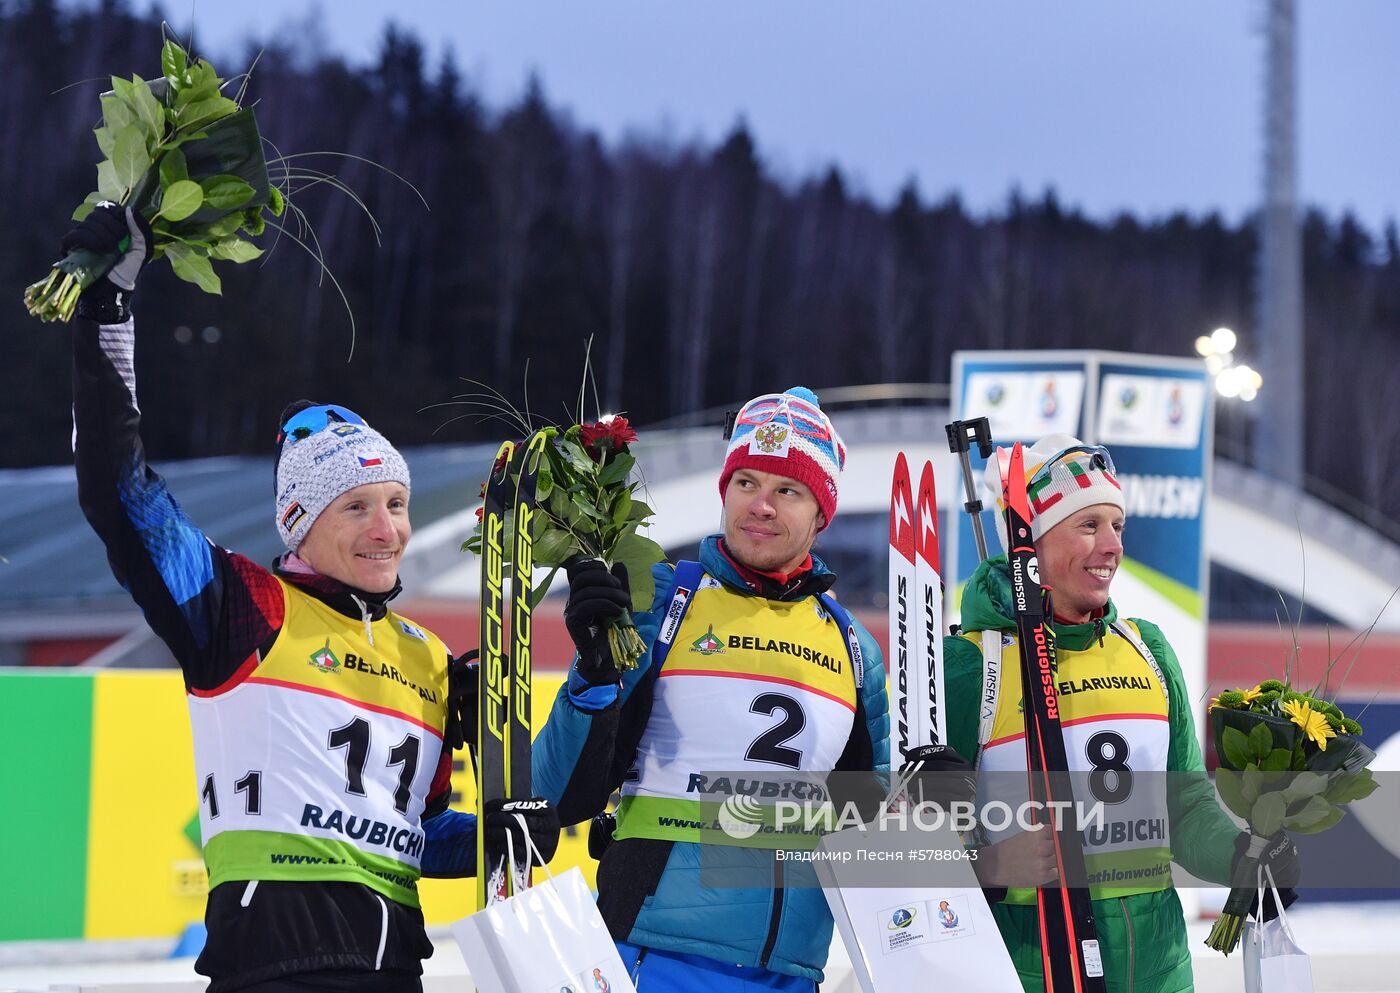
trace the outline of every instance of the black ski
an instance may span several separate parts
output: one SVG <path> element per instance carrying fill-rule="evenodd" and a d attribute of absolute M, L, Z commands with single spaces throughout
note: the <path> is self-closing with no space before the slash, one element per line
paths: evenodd
<path fill-rule="evenodd" d="M 1056 659 L 1053 627 L 1046 622 L 1044 598 L 1031 528 L 1022 449 L 1019 443 L 1011 451 L 1009 470 L 1003 474 L 1004 502 L 1007 508 L 1008 559 L 1021 662 L 1027 750 L 1031 800 L 1044 804 L 1074 800 L 1062 730 L 1055 681 Z M 1095 920 L 1088 888 L 1065 886 L 1066 881 L 1087 880 L 1082 839 L 1073 823 L 1060 823 L 1055 807 L 1041 806 L 1042 820 L 1051 829 L 1058 875 L 1058 884 L 1037 889 L 1043 967 L 1046 993 L 1104 993 L 1106 988 Z"/>
<path fill-rule="evenodd" d="M 504 640 L 504 571 L 506 522 L 510 494 L 508 484 L 514 445 L 507 441 L 501 445 L 486 484 L 482 522 L 478 716 L 477 755 L 477 892 L 479 909 L 510 895 L 506 851 L 487 846 L 484 825 L 486 803 L 509 795 L 507 737 L 510 683 Z"/>

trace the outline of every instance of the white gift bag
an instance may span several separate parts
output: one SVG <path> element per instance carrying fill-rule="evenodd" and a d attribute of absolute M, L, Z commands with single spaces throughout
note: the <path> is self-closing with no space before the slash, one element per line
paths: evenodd
<path fill-rule="evenodd" d="M 869 842 L 860 830 L 850 829 L 825 836 L 818 851 L 829 858 L 814 859 L 814 866 L 862 993 L 892 993 L 939 988 L 962 993 L 1004 993 L 1021 990 L 1020 980 L 974 872 L 966 861 L 947 862 L 940 875 L 949 881 L 941 886 L 863 887 L 859 853 Z M 910 836 L 912 842 L 925 847 L 963 850 L 961 839 L 949 826 L 935 831 L 921 831 Z"/>
<path fill-rule="evenodd" d="M 557 876 L 550 873 L 532 842 L 528 842 L 532 856 L 538 859 L 548 878 L 517 895 L 490 906 L 450 925 L 479 993 L 635 993 L 635 989 L 579 868 L 575 867 Z M 508 853 L 511 865 L 515 864 L 513 848 Z"/>
<path fill-rule="evenodd" d="M 1279 915 L 1266 923 L 1245 923 L 1243 936 L 1245 993 L 1314 993 L 1309 957 L 1297 944 L 1287 920 L 1271 871 L 1262 866 L 1258 876 L 1258 907 L 1264 906 L 1264 878 L 1266 873 Z"/>

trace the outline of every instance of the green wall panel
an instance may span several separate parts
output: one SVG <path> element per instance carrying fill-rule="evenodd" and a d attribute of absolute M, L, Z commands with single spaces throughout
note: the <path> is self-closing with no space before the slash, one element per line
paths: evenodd
<path fill-rule="evenodd" d="M 93 691 L 92 676 L 57 672 L 34 674 L 0 673 L 0 941 L 83 938 L 87 867 Z"/>

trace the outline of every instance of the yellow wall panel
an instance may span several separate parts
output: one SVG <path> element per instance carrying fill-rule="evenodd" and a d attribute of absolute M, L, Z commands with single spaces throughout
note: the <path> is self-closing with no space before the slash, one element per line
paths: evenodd
<path fill-rule="evenodd" d="M 191 738 L 182 678 L 177 671 L 101 673 L 94 680 L 91 797 L 88 839 L 88 883 L 85 934 L 88 939 L 175 936 L 192 921 L 203 918 L 204 890 L 199 849 L 185 835 L 185 827 L 197 812 Z"/>

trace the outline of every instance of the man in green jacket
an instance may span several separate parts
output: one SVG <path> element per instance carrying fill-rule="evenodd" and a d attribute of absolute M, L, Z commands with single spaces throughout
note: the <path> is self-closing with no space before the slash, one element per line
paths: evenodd
<path fill-rule="evenodd" d="M 1025 468 L 1041 582 L 1052 590 L 1060 715 L 1071 772 L 1089 774 L 1075 777 L 1079 803 L 1103 803 L 1104 823 L 1084 831 L 1085 853 L 1105 975 L 1110 993 L 1178 993 L 1192 989 L 1192 971 L 1182 908 L 1172 883 L 1171 862 L 1208 881 L 1227 885 L 1243 834 L 1219 807 L 1204 768 L 1191 713 L 1192 706 L 1175 653 L 1156 624 L 1120 617 L 1108 592 L 1123 555 L 1124 504 L 1109 451 L 1054 434 L 1025 451 Z M 1019 657 L 1006 556 L 982 562 L 962 592 L 960 632 L 945 639 L 950 744 L 975 762 L 984 785 L 1026 780 L 1026 754 Z M 1045 990 L 1034 885 L 1053 882 L 1056 873 L 1049 832 L 1011 830 L 980 849 L 977 872 L 985 885 L 1012 887 L 993 892 L 993 910 L 1027 993 Z M 1296 851 L 1288 843 L 1273 859 L 1274 872 L 1296 877 Z M 1003 489 L 999 459 L 988 463 L 987 487 L 1000 497 Z M 1005 523 L 997 528 L 1005 548 Z"/>

